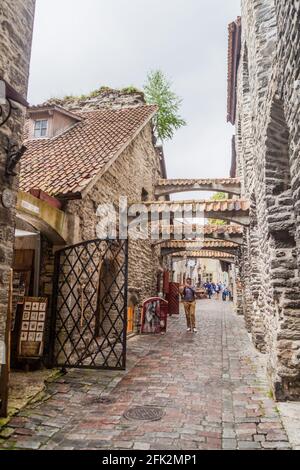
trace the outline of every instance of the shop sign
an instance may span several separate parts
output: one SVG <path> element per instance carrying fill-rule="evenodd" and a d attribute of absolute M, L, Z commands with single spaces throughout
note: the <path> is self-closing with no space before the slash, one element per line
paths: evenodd
<path fill-rule="evenodd" d="M 26 201 L 22 200 L 21 202 L 21 206 L 25 209 L 36 214 L 40 214 L 40 209 L 39 207 L 32 204 Z"/>

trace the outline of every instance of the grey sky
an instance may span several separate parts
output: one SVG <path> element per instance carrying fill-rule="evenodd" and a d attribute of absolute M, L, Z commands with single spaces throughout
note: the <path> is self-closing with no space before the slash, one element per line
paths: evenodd
<path fill-rule="evenodd" d="M 177 133 L 173 141 L 165 144 L 165 150 L 169 177 L 216 177 L 229 175 L 233 127 L 226 123 L 227 65 L 228 24 L 240 14 L 240 0 L 49 0 L 37 0 L 37 5 L 32 56 L 29 99 L 32 104 L 40 103 L 50 97 L 86 93 L 103 85 L 120 88 L 129 85 L 143 87 L 148 70 L 161 68 L 172 81 L 174 89 L 183 99 L 182 114 L 189 124 Z"/>

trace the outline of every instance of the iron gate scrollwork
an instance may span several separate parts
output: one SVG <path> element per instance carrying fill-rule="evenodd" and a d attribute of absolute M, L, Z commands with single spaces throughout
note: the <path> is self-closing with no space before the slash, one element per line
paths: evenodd
<path fill-rule="evenodd" d="M 128 278 L 128 245 L 127 240 L 101 240 L 97 239 L 65 248 L 56 253 L 54 283 L 54 291 L 52 323 L 52 362 L 54 366 L 77 368 L 117 369 L 125 369 L 126 365 L 127 290 Z"/>

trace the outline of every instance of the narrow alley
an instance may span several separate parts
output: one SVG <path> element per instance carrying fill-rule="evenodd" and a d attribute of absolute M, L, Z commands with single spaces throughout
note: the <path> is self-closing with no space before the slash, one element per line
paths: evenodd
<path fill-rule="evenodd" d="M 233 313 L 231 303 L 213 300 L 197 301 L 197 312 L 198 334 L 187 333 L 184 314 L 170 318 L 167 334 L 158 336 L 150 335 L 135 336 L 127 342 L 127 372 L 73 369 L 55 382 L 48 384 L 47 393 L 43 401 L 29 406 L 19 413 L 1 433 L 0 449 L 132 449 L 151 450 L 168 449 L 172 450 L 215 449 L 289 449 L 290 445 L 266 378 L 264 356 L 255 350 L 244 326 L 244 319 Z M 124 415 L 136 407 L 143 407 L 138 409 L 140 420 L 127 419 Z"/>

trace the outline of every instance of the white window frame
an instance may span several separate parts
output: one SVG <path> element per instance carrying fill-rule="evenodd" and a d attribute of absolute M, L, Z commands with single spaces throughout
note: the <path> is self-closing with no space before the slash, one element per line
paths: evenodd
<path fill-rule="evenodd" d="M 48 119 L 39 119 L 34 121 L 34 138 L 44 138 L 48 136 Z"/>

